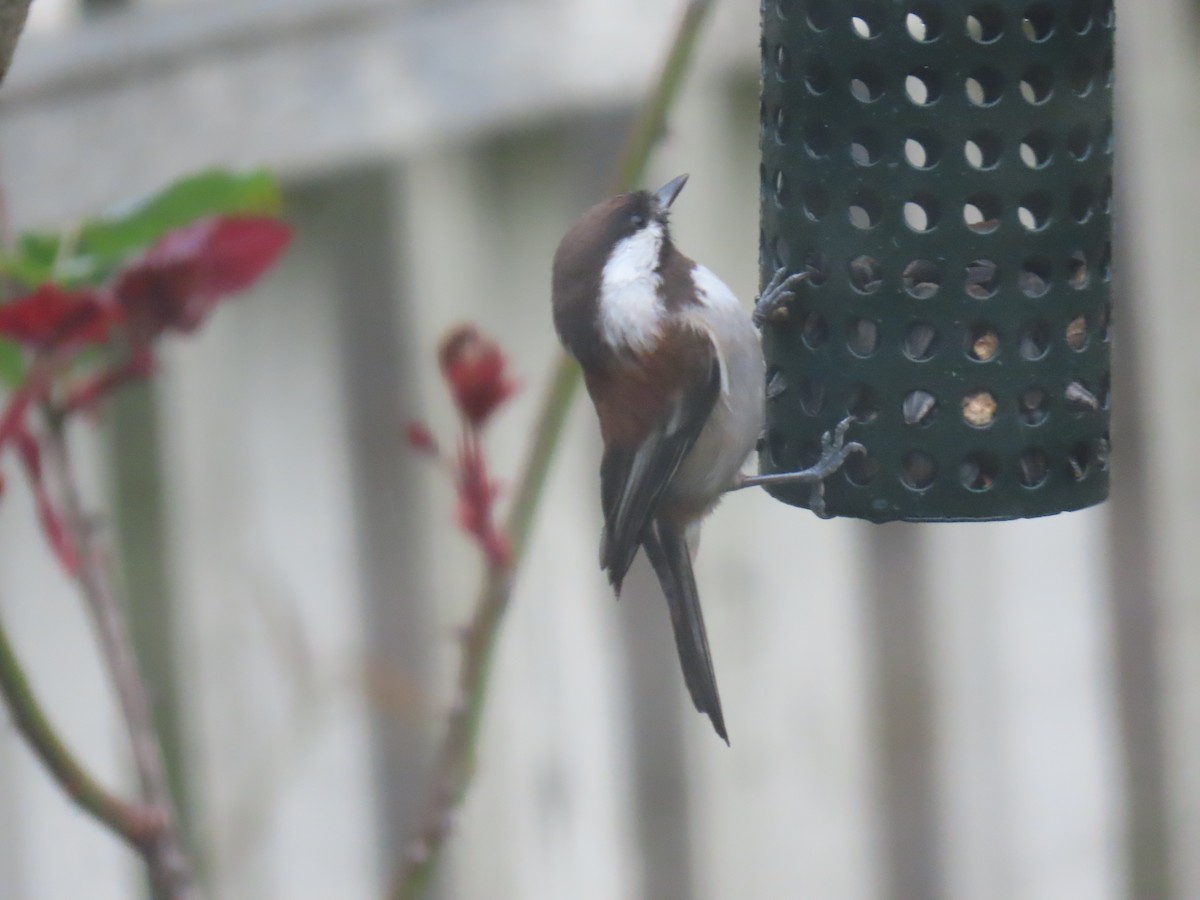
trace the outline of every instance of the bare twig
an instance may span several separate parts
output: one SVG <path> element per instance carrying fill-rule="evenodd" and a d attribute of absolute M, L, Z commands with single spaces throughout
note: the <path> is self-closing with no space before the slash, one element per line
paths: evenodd
<path fill-rule="evenodd" d="M 60 489 L 64 519 L 80 561 L 75 577 L 93 620 L 102 653 L 107 664 L 130 735 L 133 756 L 145 802 L 161 815 L 161 829 L 142 848 L 156 893 L 163 900 L 195 900 L 200 896 L 181 842 L 147 690 L 141 676 L 123 612 L 114 595 L 105 560 L 83 506 L 65 440 L 65 422 L 61 413 L 50 409 L 44 447 L 47 469 Z"/>
<path fill-rule="evenodd" d="M 487 694 L 488 675 L 499 627 L 511 599 L 515 567 L 525 552 L 535 512 L 579 382 L 578 366 L 564 354 L 559 354 L 541 405 L 531 444 L 505 527 L 512 551 L 509 566 L 488 566 L 474 613 L 465 631 L 456 694 L 436 760 L 427 809 L 415 834 L 403 854 L 391 896 L 397 900 L 414 900 L 421 896 L 434 869 L 455 814 L 469 787 L 474 770 L 478 735 Z M 651 152 L 663 130 L 666 116 L 678 93 L 703 22 L 712 5 L 712 0 L 689 0 L 661 70 L 631 130 L 613 181 L 615 190 L 628 190 L 639 182 Z"/>
<path fill-rule="evenodd" d="M 144 854 L 163 829 L 165 820 L 161 812 L 152 806 L 128 803 L 107 791 L 73 755 L 54 729 L 33 692 L 5 629 L 0 621 L 0 688 L 18 730 L 70 798 L 132 845 L 138 852 Z M 11 435 L 31 406 L 41 402 L 50 386 L 55 369 L 62 362 L 61 353 L 40 357 L 30 370 L 25 385 L 8 399 L 8 403 L 0 417 L 0 433 Z"/>
<path fill-rule="evenodd" d="M 0 82 L 2 82 L 8 71 L 19 38 L 25 24 L 31 0 L 0 0 Z"/>
<path fill-rule="evenodd" d="M 83 809 L 107 826 L 141 854 L 162 828 L 163 820 L 159 812 L 151 807 L 129 803 L 112 794 L 100 784 L 69 750 L 46 716 L 31 688 L 4 626 L 0 622 L 0 687 L 15 725 L 67 795 Z"/>

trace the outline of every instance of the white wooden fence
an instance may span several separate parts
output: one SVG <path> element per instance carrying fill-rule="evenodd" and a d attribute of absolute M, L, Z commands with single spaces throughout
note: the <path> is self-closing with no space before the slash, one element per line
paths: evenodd
<path fill-rule="evenodd" d="M 401 422 L 420 416 L 448 437 L 454 425 L 434 365 L 435 340 L 451 324 L 471 318 L 508 346 L 525 389 L 489 437 L 498 472 L 514 473 L 555 344 L 548 320 L 548 261 L 564 225 L 600 192 L 631 103 L 653 70 L 678 8 L 674 0 L 484 0 L 444 5 L 375 0 L 163 4 L 29 36 L 0 95 L 0 170 L 13 227 L 67 220 L 206 164 L 269 164 L 286 175 L 297 241 L 277 275 L 170 352 L 155 388 L 123 403 L 118 428 L 78 430 L 94 504 L 112 510 L 161 703 L 178 714 L 174 756 L 185 765 L 188 822 L 214 898 L 378 898 L 415 811 L 457 660 L 453 633 L 472 601 L 479 568 L 469 544 L 453 528 L 450 486 L 403 447 Z M 1200 54 L 1185 0 L 1150 0 L 1119 6 L 1119 259 L 1114 501 L 1096 510 L 1030 522 L 939 527 L 820 521 L 759 494 L 730 497 L 707 527 L 698 572 L 734 747 L 724 748 L 686 700 L 658 587 L 640 562 L 619 605 L 595 568 L 597 451 L 592 413 L 579 404 L 554 472 L 500 651 L 478 775 L 437 890 L 444 898 L 802 898 L 806 900 L 1150 900 L 1200 896 L 1200 579 L 1194 571 L 1200 489 L 1194 397 L 1200 384 L 1197 235 Z M 675 222 L 680 243 L 751 298 L 756 248 L 756 8 L 730 0 L 719 9 L 650 180 L 691 172 Z M 126 747 L 81 609 L 41 545 L 19 477 L 0 503 L 0 610 L 58 726 L 105 781 L 130 787 Z M 0 729 L 0 898 L 133 897 L 140 877 L 132 855 L 64 800 L 9 725 Z"/>

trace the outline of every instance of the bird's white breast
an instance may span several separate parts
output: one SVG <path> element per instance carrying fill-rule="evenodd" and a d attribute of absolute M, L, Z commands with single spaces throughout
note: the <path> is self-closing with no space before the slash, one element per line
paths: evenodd
<path fill-rule="evenodd" d="M 599 304 L 599 323 L 602 340 L 613 348 L 643 352 L 653 349 L 661 334 L 661 325 L 665 310 L 661 294 L 662 279 L 657 270 L 663 239 L 663 226 L 652 221 L 646 227 L 623 239 L 615 245 L 602 271 Z"/>

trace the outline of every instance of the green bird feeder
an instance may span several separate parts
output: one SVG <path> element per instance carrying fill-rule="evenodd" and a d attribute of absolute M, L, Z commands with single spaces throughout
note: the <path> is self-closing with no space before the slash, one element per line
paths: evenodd
<path fill-rule="evenodd" d="M 806 468 L 820 456 L 822 435 L 848 414 L 856 418 L 847 437 L 866 447 L 825 483 L 826 512 L 878 521 L 994 520 L 1052 514 L 1100 503 L 1108 494 L 1111 284 L 1113 6 L 1111 0 L 1042 0 L 1038 2 L 842 2 L 835 0 L 767 0 L 762 5 L 761 203 L 760 280 L 765 285 L 777 269 L 808 272 L 791 302 L 763 327 L 768 370 L 768 425 L 759 458 L 764 474 Z M 809 505 L 811 490 L 799 486 L 773 489 L 786 503 Z"/>

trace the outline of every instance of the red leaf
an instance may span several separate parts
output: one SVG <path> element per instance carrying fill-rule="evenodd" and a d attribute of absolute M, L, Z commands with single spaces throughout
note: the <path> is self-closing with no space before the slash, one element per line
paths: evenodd
<path fill-rule="evenodd" d="M 443 340 L 438 354 L 443 375 L 451 390 L 456 406 L 467 421 L 476 428 L 481 427 L 492 414 L 515 391 L 515 385 L 506 373 L 507 361 L 498 344 L 471 325 L 463 325 L 453 330 Z"/>
<path fill-rule="evenodd" d="M 102 342 L 107 339 L 111 326 L 120 318 L 121 312 L 101 292 L 91 289 L 69 290 L 48 282 L 38 288 L 34 292 L 0 306 L 0 334 L 20 343 L 40 349 Z"/>
<path fill-rule="evenodd" d="M 189 332 L 197 328 L 218 301 L 251 285 L 274 264 L 291 239 L 289 227 L 271 218 L 224 217 L 206 219 L 168 234 L 148 250 L 141 259 L 119 273 L 113 291 L 126 312 L 135 341 L 145 341 L 167 330 Z"/>
<path fill-rule="evenodd" d="M 144 261 L 175 262 L 181 260 L 193 261 L 197 268 L 197 290 L 204 294 L 225 295 L 246 289 L 272 267 L 291 239 L 291 229 L 275 219 L 260 217 L 225 217 L 206 220 L 169 234 L 147 252 Z"/>

